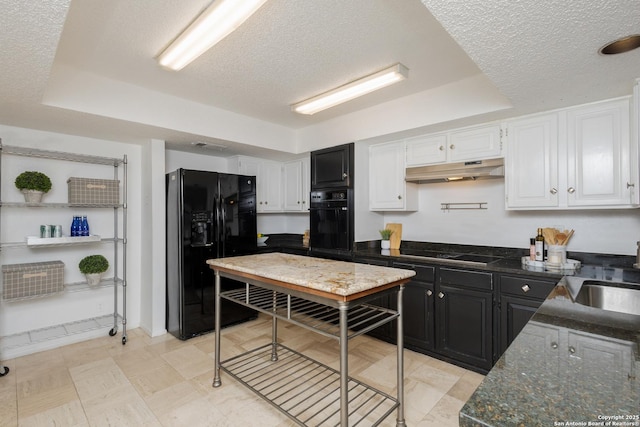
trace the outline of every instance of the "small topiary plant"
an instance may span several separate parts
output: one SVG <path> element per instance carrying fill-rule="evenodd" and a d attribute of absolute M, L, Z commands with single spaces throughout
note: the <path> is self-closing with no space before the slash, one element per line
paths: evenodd
<path fill-rule="evenodd" d="M 81 260 L 78 266 L 81 273 L 86 274 L 91 274 L 102 273 L 106 271 L 109 267 L 109 262 L 104 256 L 100 255 L 91 255 L 86 257 Z"/>
<path fill-rule="evenodd" d="M 52 185 L 50 178 L 46 175 L 40 172 L 34 171 L 25 171 L 16 177 L 15 182 L 15 186 L 20 190 L 31 190 L 40 191 L 46 193 L 51 189 Z"/>
<path fill-rule="evenodd" d="M 393 230 L 389 229 L 388 229 L 379 230 L 379 231 L 382 240 L 389 240 L 391 235 L 393 234 Z"/>

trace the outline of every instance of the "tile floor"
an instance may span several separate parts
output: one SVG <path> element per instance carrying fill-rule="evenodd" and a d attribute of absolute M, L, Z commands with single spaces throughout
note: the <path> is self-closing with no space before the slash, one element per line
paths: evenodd
<path fill-rule="evenodd" d="M 120 336 L 100 338 L 2 362 L 12 370 L 7 376 L 0 378 L 0 426 L 220 426 L 262 426 L 287 427 L 297 425 L 222 372 L 222 388 L 212 388 L 214 347 L 214 335 L 210 334 L 182 342 L 169 334 L 151 339 L 140 329 L 129 330 L 128 344 L 122 347 Z M 405 418 L 408 426 L 457 426 L 459 410 L 483 379 L 481 375 L 408 350 L 405 354 Z M 395 394 L 395 347 L 363 335 L 350 341 L 349 374 L 391 394 Z M 317 335 L 298 327 L 280 322 L 278 334 L 281 342 L 334 368 L 338 367 L 338 346 L 337 341 Z M 270 342 L 271 323 L 269 319 L 261 316 L 256 320 L 222 330 L 222 359 Z M 395 413 L 382 422 L 384 426 L 395 426 Z"/>

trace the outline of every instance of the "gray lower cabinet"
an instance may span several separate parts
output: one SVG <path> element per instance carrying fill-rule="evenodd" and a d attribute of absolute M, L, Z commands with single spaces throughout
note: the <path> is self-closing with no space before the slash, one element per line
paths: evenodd
<path fill-rule="evenodd" d="M 536 277 L 502 274 L 499 279 L 500 285 L 500 298 L 499 302 L 500 322 L 500 355 L 503 353 L 521 331 L 555 286 L 557 282 L 557 279 L 546 280 Z"/>

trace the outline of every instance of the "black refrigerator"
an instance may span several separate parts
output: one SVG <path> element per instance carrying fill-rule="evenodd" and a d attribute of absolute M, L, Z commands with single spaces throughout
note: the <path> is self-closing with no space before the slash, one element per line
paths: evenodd
<path fill-rule="evenodd" d="M 216 329 L 214 301 L 215 297 L 214 274 L 206 263 L 207 259 L 250 254 L 257 252 L 256 197 L 255 177 L 182 169 L 166 174 L 166 328 L 172 335 L 184 340 Z M 221 309 L 221 327 L 239 323 L 256 317 L 256 311 L 223 299 Z M 244 286 L 240 282 L 222 278 L 221 291 Z"/>

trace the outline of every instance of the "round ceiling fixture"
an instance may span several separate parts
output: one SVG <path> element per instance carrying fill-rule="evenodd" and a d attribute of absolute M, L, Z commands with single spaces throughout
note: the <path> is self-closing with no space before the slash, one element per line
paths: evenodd
<path fill-rule="evenodd" d="M 640 34 L 635 34 L 637 35 L 633 35 L 621 38 L 607 44 L 601 48 L 600 47 L 599 53 L 605 55 L 609 55 L 623 53 L 630 51 L 636 48 L 640 47 Z"/>

